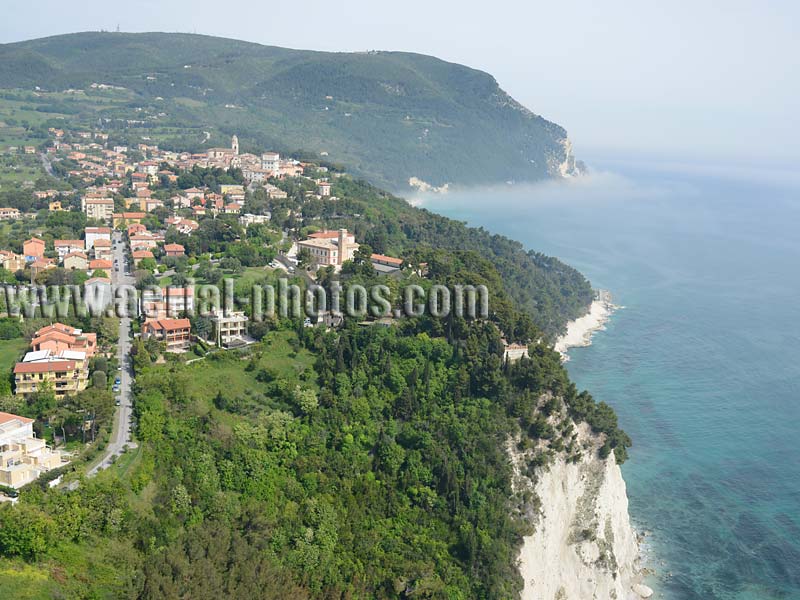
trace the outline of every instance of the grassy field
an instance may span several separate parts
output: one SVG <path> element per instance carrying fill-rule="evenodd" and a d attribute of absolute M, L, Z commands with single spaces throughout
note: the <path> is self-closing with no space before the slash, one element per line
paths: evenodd
<path fill-rule="evenodd" d="M 0 340 L 0 373 L 4 377 L 13 369 L 14 365 L 22 356 L 28 348 L 28 343 L 26 339 L 22 338 L 17 338 L 10 340 Z"/>
<path fill-rule="evenodd" d="M 300 383 L 305 387 L 316 387 L 313 375 L 314 356 L 304 349 L 295 350 L 296 334 L 290 331 L 270 332 L 261 342 L 250 347 L 247 352 L 226 351 L 194 362 L 185 367 L 186 396 L 195 402 L 196 410 L 202 414 L 214 409 L 213 402 L 219 393 L 227 397 L 241 399 L 246 403 L 272 403 L 264 394 L 266 384 L 256 378 L 263 369 L 287 382 L 291 388 Z M 238 417 L 228 412 L 219 411 L 219 418 L 231 425 Z"/>
<path fill-rule="evenodd" d="M 54 582 L 50 578 L 49 569 L 43 565 L 30 565 L 20 560 L 0 559 L 0 578 L 1 583 L 0 594 L 3 598 L 12 598 L 16 600 L 34 600 L 50 598 L 55 590 Z"/>

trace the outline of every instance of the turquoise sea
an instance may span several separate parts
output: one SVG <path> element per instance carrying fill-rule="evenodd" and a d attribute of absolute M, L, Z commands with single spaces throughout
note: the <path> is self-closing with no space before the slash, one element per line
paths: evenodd
<path fill-rule="evenodd" d="M 800 178 L 787 171 L 717 166 L 594 161 L 591 176 L 577 182 L 505 187 L 456 193 L 422 200 L 427 208 L 520 240 L 527 246 L 560 257 L 586 274 L 596 288 L 609 289 L 621 307 L 588 348 L 572 349 L 568 369 L 580 387 L 614 406 L 634 442 L 630 459 L 623 467 L 635 527 L 648 532 L 648 565 L 656 569 L 657 597 L 669 599 L 726 599 L 749 600 L 800 599 Z"/>

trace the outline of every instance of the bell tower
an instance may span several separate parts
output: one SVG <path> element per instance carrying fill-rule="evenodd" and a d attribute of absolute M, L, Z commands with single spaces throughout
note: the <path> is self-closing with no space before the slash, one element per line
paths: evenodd
<path fill-rule="evenodd" d="M 233 135 L 232 137 L 231 146 L 232 149 L 234 154 L 237 155 L 239 154 L 239 141 L 237 136 Z"/>

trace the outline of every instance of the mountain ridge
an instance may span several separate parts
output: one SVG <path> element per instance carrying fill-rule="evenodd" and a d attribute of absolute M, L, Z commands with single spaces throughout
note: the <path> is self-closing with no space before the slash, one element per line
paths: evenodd
<path fill-rule="evenodd" d="M 131 107 L 141 103 L 185 124 L 213 130 L 214 142 L 234 133 L 253 145 L 272 146 L 284 152 L 300 150 L 348 165 L 354 172 L 395 189 L 405 189 L 412 177 L 436 186 L 447 184 L 468 185 L 570 176 L 580 172 L 564 128 L 541 117 L 508 95 L 489 73 L 422 54 L 394 51 L 347 53 L 290 49 L 196 34 L 83 32 L 0 45 L 0 88 L 59 90 L 89 88 L 93 83 L 124 87 L 132 93 Z"/>

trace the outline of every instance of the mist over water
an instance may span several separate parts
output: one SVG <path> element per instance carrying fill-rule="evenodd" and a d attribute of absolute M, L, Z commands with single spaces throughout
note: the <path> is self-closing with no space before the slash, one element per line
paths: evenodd
<path fill-rule="evenodd" d="M 630 461 L 623 466 L 635 526 L 650 533 L 646 547 L 649 565 L 657 570 L 658 596 L 674 600 L 697 599 L 775 600 L 800 598 L 800 276 L 800 182 L 792 171 L 735 169 L 714 165 L 641 164 L 618 162 L 594 168 L 594 175 L 580 181 L 484 189 L 416 199 L 427 208 L 520 240 L 528 247 L 560 257 L 586 274 L 596 288 L 609 289 L 622 307 L 589 348 L 573 349 L 568 367 L 578 385 L 614 406 L 634 442 Z"/>

